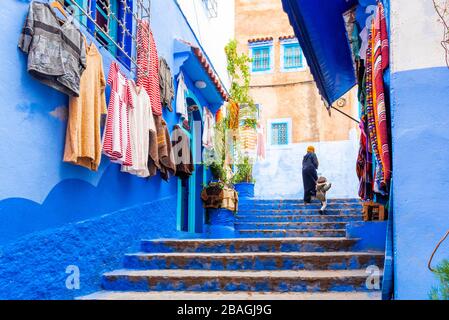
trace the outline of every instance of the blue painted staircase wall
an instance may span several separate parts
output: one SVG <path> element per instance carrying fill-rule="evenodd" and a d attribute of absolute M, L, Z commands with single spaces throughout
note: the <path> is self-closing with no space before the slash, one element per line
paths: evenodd
<path fill-rule="evenodd" d="M 381 271 L 384 263 L 384 250 L 365 250 L 358 245 L 360 239 L 347 237 L 346 228 L 349 223 L 362 223 L 361 204 L 356 200 L 329 200 L 329 210 L 320 215 L 318 203 L 305 205 L 298 200 L 246 200 L 240 207 L 235 220 L 235 239 L 174 239 L 142 240 L 140 252 L 128 254 L 124 257 L 124 269 L 106 273 L 102 277 L 102 292 L 83 298 L 90 299 L 110 299 L 123 297 L 124 292 L 135 298 L 147 298 L 165 294 L 182 299 L 189 294 L 211 295 L 232 293 L 231 298 L 249 296 L 254 293 L 266 293 L 268 300 L 271 295 L 294 295 L 306 299 L 315 294 L 340 293 L 337 299 L 362 294 L 364 298 L 380 298 L 380 287 L 373 289 L 366 285 L 368 277 L 367 268 L 374 265 Z M 382 274 L 378 274 L 378 279 L 381 284 Z"/>

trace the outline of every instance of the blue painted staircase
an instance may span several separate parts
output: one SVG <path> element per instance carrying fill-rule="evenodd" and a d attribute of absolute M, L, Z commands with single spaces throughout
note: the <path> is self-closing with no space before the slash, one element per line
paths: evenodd
<path fill-rule="evenodd" d="M 126 255 L 124 261 L 124 269 L 104 274 L 102 280 L 102 291 L 80 299 L 129 300 L 139 299 L 146 300 L 172 299 L 193 300 L 230 299 L 333 299 L 338 300 L 353 299 L 380 299 L 380 291 L 369 290 L 366 285 L 368 275 L 365 268 L 374 265 L 383 268 L 384 252 L 360 252 L 355 250 L 358 239 L 346 239 L 346 225 L 349 221 L 362 221 L 361 204 L 356 200 L 331 200 L 328 209 L 324 215 L 319 214 L 319 204 L 304 205 L 300 200 L 252 200 L 241 204 L 236 219 L 235 227 L 237 235 L 235 239 L 145 240 L 141 244 L 141 252 Z"/>

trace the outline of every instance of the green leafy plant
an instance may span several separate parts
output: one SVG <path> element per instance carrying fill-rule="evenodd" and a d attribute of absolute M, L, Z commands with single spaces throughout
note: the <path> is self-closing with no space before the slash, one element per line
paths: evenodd
<path fill-rule="evenodd" d="M 438 279 L 439 279 L 440 285 L 437 287 L 432 288 L 430 295 L 431 300 L 449 300 L 449 260 L 445 260 L 435 269 L 435 273 Z"/>
<path fill-rule="evenodd" d="M 243 53 L 239 55 L 237 48 L 237 40 L 232 40 L 225 46 L 225 51 L 227 58 L 227 70 L 231 81 L 230 98 L 240 105 L 247 104 L 252 110 L 256 107 L 253 99 L 250 94 L 250 85 L 251 77 L 250 68 L 251 58 L 247 55 Z"/>
<path fill-rule="evenodd" d="M 238 164 L 237 165 L 237 170 L 233 177 L 232 181 L 234 184 L 247 182 L 245 183 L 253 183 L 255 182 L 253 176 L 253 165 L 250 158 L 248 157 L 244 157 L 242 162 Z"/>
<path fill-rule="evenodd" d="M 257 119 L 253 118 L 248 118 L 243 120 L 243 126 L 246 127 L 253 128 L 251 129 L 256 129 L 257 127 Z"/>

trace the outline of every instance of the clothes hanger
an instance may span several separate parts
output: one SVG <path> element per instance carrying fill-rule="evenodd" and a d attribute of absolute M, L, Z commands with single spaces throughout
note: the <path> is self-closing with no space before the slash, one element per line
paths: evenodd
<path fill-rule="evenodd" d="M 56 0 L 52 2 L 51 1 L 50 6 L 51 8 L 56 9 L 66 18 L 68 18 L 68 16 L 63 6 L 59 1 Z"/>

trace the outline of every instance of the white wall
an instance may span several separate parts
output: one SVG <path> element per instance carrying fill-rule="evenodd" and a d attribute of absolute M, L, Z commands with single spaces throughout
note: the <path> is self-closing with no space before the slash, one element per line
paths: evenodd
<path fill-rule="evenodd" d="M 443 27 L 435 11 L 432 0 L 425 1 L 421 0 L 392 0 L 391 3 L 391 37 L 392 73 L 402 71 L 444 66 L 446 65 L 444 51 L 440 43 L 443 38 Z M 435 0 L 436 4 L 442 7 L 447 0 Z M 449 22 L 449 16 L 446 16 L 446 22 Z"/>
<path fill-rule="evenodd" d="M 254 174 L 256 181 L 255 192 L 257 198 L 264 198 L 303 199 L 302 161 L 304 156 L 309 145 L 315 146 L 317 155 L 320 163 L 318 174 L 326 177 L 334 185 L 328 194 L 328 198 L 357 198 L 358 186 L 359 182 L 357 177 L 355 168 L 358 151 L 358 135 L 355 129 L 350 134 L 350 140 L 330 142 L 313 142 L 294 144 L 282 149 L 267 149 L 265 160 L 257 162 L 254 169 Z"/>
<path fill-rule="evenodd" d="M 218 16 L 214 18 L 209 17 L 203 3 L 203 0 L 177 0 L 178 3 L 207 54 L 211 60 L 218 74 L 222 80 L 225 86 L 229 88 L 230 82 L 228 77 L 226 59 L 224 48 L 229 41 L 234 38 L 235 12 L 235 4 L 234 0 L 217 0 L 218 10 Z"/>

